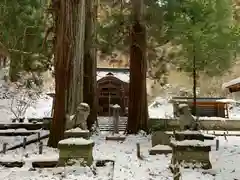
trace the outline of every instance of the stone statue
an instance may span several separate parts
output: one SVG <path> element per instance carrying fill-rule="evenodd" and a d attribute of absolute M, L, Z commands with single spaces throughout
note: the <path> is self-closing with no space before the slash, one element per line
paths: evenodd
<path fill-rule="evenodd" d="M 189 129 L 192 130 L 197 130 L 197 124 L 195 119 L 191 113 L 190 114 L 189 106 L 186 104 L 180 104 L 179 107 L 179 112 L 180 116 L 179 117 L 180 129 L 183 130 Z"/>
<path fill-rule="evenodd" d="M 90 108 L 88 104 L 86 103 L 80 103 L 77 108 L 76 110 L 76 114 L 75 114 L 71 116 L 66 116 L 66 129 L 76 128 L 77 127 L 81 128 L 83 130 L 87 130 L 87 119 L 90 113 Z"/>
<path fill-rule="evenodd" d="M 80 103 L 80 104 L 77 108 L 77 118 L 76 118 L 74 126 L 77 127 L 79 127 L 84 130 L 87 130 L 87 119 L 90 113 L 90 108 L 88 104 L 86 103 Z"/>

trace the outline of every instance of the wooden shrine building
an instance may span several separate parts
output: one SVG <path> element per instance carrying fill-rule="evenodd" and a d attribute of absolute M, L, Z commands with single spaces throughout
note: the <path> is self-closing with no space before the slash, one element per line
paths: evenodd
<path fill-rule="evenodd" d="M 225 98 L 221 97 L 217 98 L 199 97 L 196 100 L 197 116 L 204 117 L 217 117 L 228 118 L 228 102 L 224 102 Z M 177 104 L 188 104 L 190 108 L 191 112 L 193 108 L 193 98 L 191 97 L 173 97 L 170 102 L 173 104 L 174 116 L 176 117 L 178 116 L 177 109 Z M 192 113 L 194 116 L 196 115 Z"/>
<path fill-rule="evenodd" d="M 121 109 L 120 115 L 123 116 L 127 114 L 127 110 L 129 93 L 129 71 L 128 69 L 106 68 L 98 68 L 97 75 L 97 87 L 98 109 L 98 115 L 101 116 L 107 116 L 111 115 L 111 106 L 116 104 L 120 105 Z"/>
<path fill-rule="evenodd" d="M 97 87 L 98 109 L 98 115 L 101 116 L 107 116 L 111 115 L 111 105 L 113 105 L 118 104 L 121 108 L 120 116 L 125 116 L 127 113 L 128 102 L 129 92 L 129 69 L 123 68 L 97 68 Z M 53 102 L 54 104 L 55 97 L 55 93 L 48 93 L 49 96 L 53 98 Z M 52 115 L 53 113 L 53 106 L 52 108 Z"/>

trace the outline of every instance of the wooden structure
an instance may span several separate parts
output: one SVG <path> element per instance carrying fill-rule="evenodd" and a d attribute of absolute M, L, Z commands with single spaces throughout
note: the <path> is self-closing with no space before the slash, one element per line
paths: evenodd
<path fill-rule="evenodd" d="M 226 98 L 210 98 L 201 97 L 197 98 L 196 107 L 197 105 L 197 116 L 204 117 L 217 117 L 228 118 L 228 103 L 223 100 Z M 191 97 L 174 97 L 170 100 L 173 104 L 174 113 L 175 117 L 178 116 L 177 109 L 177 105 L 180 104 L 188 104 L 191 110 L 192 110 L 193 104 L 193 98 Z M 193 115 L 195 115 L 194 113 Z"/>
<path fill-rule="evenodd" d="M 240 77 L 235 79 L 234 79 L 226 83 L 225 83 L 222 85 L 223 89 L 228 89 L 230 93 L 237 92 L 239 92 L 240 90 Z"/>
<path fill-rule="evenodd" d="M 98 109 L 98 115 L 101 116 L 108 116 L 112 114 L 111 111 L 111 105 L 113 105 L 117 104 L 121 107 L 120 116 L 124 116 L 126 113 L 126 109 L 128 105 L 129 87 L 129 85 L 128 80 L 124 80 L 119 78 L 118 76 L 113 74 L 112 72 L 109 72 L 105 74 L 105 76 L 100 77 L 97 81 L 97 94 L 99 106 Z M 129 78 L 128 74 L 125 76 Z"/>
<path fill-rule="evenodd" d="M 129 87 L 129 69 L 127 68 L 97 68 L 97 87 L 98 109 L 98 115 L 101 116 L 107 116 L 112 115 L 110 105 L 114 105 L 117 104 L 121 107 L 120 116 L 123 116 L 127 114 L 126 109 L 128 105 Z M 55 93 L 48 93 L 47 95 L 53 98 L 53 105 L 55 101 Z M 52 106 L 52 111 L 51 115 L 53 115 L 53 107 L 55 106 Z"/>

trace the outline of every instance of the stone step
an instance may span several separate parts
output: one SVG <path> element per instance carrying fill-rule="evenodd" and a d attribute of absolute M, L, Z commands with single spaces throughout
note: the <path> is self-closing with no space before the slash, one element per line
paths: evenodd
<path fill-rule="evenodd" d="M 172 148 L 170 146 L 166 145 L 157 145 L 153 147 L 149 150 L 149 155 L 166 154 L 172 153 Z"/>

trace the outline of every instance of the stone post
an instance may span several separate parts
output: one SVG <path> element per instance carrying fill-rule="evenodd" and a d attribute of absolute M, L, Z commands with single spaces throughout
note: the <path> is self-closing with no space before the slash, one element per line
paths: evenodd
<path fill-rule="evenodd" d="M 117 104 L 116 103 L 113 107 L 112 105 L 113 111 L 113 132 L 114 134 L 118 134 L 119 132 L 119 130 L 118 125 L 119 127 L 120 112 L 121 107 Z"/>

